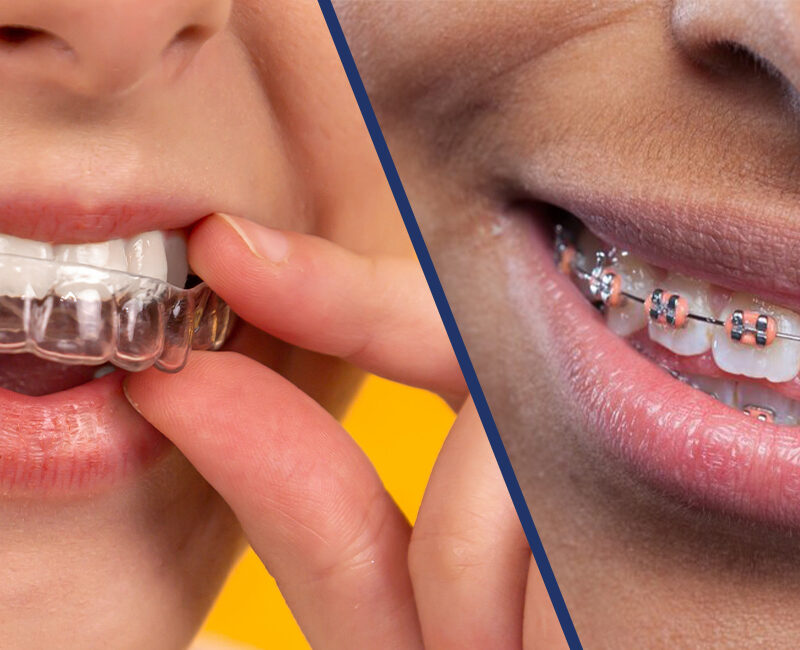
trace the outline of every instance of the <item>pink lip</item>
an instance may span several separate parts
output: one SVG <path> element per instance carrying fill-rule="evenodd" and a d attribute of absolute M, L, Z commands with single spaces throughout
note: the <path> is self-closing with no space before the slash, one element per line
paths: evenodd
<path fill-rule="evenodd" d="M 69 200 L 47 201 L 31 198 L 6 198 L 0 201 L 0 233 L 38 241 L 68 243 L 82 243 L 127 237 L 146 231 L 185 228 L 209 213 L 208 209 L 191 203 L 168 200 L 117 202 Z"/>
<path fill-rule="evenodd" d="M 534 300 L 540 307 L 536 317 L 547 324 L 552 377 L 572 397 L 584 431 L 607 455 L 622 461 L 637 478 L 689 504 L 774 524 L 800 527 L 800 445 L 796 428 L 780 427 L 755 421 L 672 378 L 607 329 L 597 313 L 566 277 L 556 272 L 552 262 L 552 245 L 549 235 L 533 227 L 530 250 L 524 261 L 527 285 L 538 287 Z"/>
<path fill-rule="evenodd" d="M 123 371 L 117 371 L 104 377 L 65 391 L 41 397 L 30 397 L 0 388 L 0 489 L 5 493 L 65 495 L 102 488 L 142 469 L 153 462 L 172 446 L 170 442 L 135 412 L 122 393 Z"/>

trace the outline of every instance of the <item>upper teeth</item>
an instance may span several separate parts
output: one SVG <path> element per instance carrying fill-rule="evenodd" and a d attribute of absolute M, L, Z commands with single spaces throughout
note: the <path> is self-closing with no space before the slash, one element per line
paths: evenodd
<path fill-rule="evenodd" d="M 767 347 L 761 348 L 741 345 L 731 340 L 723 328 L 715 328 L 721 330 L 714 333 L 712 350 L 715 363 L 722 369 L 733 374 L 740 374 L 756 378 L 765 378 L 773 382 L 783 382 L 791 380 L 800 372 L 800 345 L 792 341 L 784 340 L 777 340 Z M 800 333 L 800 316 L 787 310 L 776 307 L 751 296 L 738 294 L 733 296 L 729 304 L 720 312 L 720 318 L 725 319 L 736 309 L 755 309 L 774 317 L 780 331 L 796 334 Z"/>
<path fill-rule="evenodd" d="M 714 326 L 693 320 L 688 321 L 685 327 L 677 329 L 663 326 L 650 320 L 648 325 L 650 338 L 678 354 L 687 356 L 701 354 L 710 349 Z M 659 286 L 667 291 L 678 294 L 687 299 L 694 312 L 702 314 L 711 314 L 711 309 L 708 299 L 710 285 L 678 274 L 669 273 Z"/>
<path fill-rule="evenodd" d="M 79 244 L 52 244 L 0 234 L 0 253 L 32 258 L 28 261 L 20 260 L 23 272 L 11 277 L 0 276 L 0 295 L 20 296 L 30 293 L 40 298 L 52 286 L 51 269 L 36 262 L 36 260 L 53 260 L 67 263 L 88 265 L 167 281 L 179 287 L 184 287 L 188 273 L 185 241 L 180 234 L 173 232 L 150 231 L 127 239 L 116 239 L 103 242 Z"/>
<path fill-rule="evenodd" d="M 669 328 L 650 321 L 645 317 L 641 305 L 624 304 L 619 307 L 606 307 L 607 326 L 622 336 L 627 336 L 647 326 L 650 338 L 678 355 L 691 356 L 711 351 L 716 365 L 726 372 L 756 378 L 765 378 L 773 382 L 788 382 L 800 373 L 800 344 L 786 340 L 775 340 L 771 345 L 763 347 L 744 345 L 732 340 L 724 328 L 692 320 L 682 329 Z M 712 317 L 723 322 L 735 309 L 754 310 L 776 318 L 778 331 L 800 335 L 800 316 L 789 311 L 749 296 L 737 295 L 714 302 L 711 298 L 713 290 L 709 284 L 675 274 L 668 274 L 666 278 L 658 282 L 658 287 L 680 295 L 687 299 L 693 313 Z M 623 278 L 623 285 L 635 295 L 646 296 L 656 287 L 655 283 L 643 286 L 648 279 L 658 277 L 658 271 L 630 254 L 614 266 Z M 640 309 L 642 318 L 626 317 L 626 310 Z"/>
<path fill-rule="evenodd" d="M 629 300 L 623 302 L 618 308 L 609 308 L 606 313 L 609 327 L 622 336 L 627 336 L 645 327 L 648 321 L 646 314 L 639 303 Z M 637 262 L 633 257 L 626 255 L 619 260 L 615 267 L 624 279 L 626 290 L 636 295 L 646 295 L 656 284 L 656 277 L 652 269 Z"/>

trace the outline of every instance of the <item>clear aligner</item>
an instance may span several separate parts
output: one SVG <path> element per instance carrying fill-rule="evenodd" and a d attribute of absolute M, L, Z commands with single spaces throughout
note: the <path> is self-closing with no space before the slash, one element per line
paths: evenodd
<path fill-rule="evenodd" d="M 74 365 L 100 365 L 109 363 L 129 371 L 139 371 L 152 366 L 167 372 L 177 372 L 184 366 L 190 349 L 215 350 L 223 344 L 231 326 L 233 317 L 229 307 L 203 283 L 186 290 L 157 279 L 97 267 L 2 254 L 0 258 L 0 353 L 31 353 L 43 359 Z"/>

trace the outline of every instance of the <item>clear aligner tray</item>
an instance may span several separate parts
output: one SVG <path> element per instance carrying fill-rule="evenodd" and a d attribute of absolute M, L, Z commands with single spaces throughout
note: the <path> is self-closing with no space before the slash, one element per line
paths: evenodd
<path fill-rule="evenodd" d="M 223 344 L 231 326 L 233 317 L 229 307 L 203 283 L 185 290 L 160 280 L 91 266 L 0 254 L 0 353 L 31 353 L 43 359 L 74 365 L 100 365 L 108 363 L 130 371 L 139 371 L 152 366 L 167 372 L 177 372 L 184 366 L 190 349 L 215 350 Z"/>

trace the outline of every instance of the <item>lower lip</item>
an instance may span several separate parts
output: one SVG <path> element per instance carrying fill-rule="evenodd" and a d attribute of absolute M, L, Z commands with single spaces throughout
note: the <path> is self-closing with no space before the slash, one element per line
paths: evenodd
<path fill-rule="evenodd" d="M 525 286 L 537 288 L 528 298 L 536 307 L 537 326 L 546 321 L 552 377 L 573 396 L 581 426 L 608 456 L 621 460 L 636 477 L 687 504 L 781 526 L 800 528 L 800 441 L 797 428 L 781 427 L 756 421 L 669 376 L 605 327 L 596 310 L 583 298 L 568 278 L 555 271 L 551 241 L 544 229 L 533 226 L 524 266 Z"/>
<path fill-rule="evenodd" d="M 0 490 L 6 494 L 66 495 L 99 490 L 149 466 L 171 446 L 168 440 L 135 412 L 123 395 L 122 384 L 127 372 L 118 371 L 68 390 L 45 396 L 31 397 L 0 388 Z"/>

